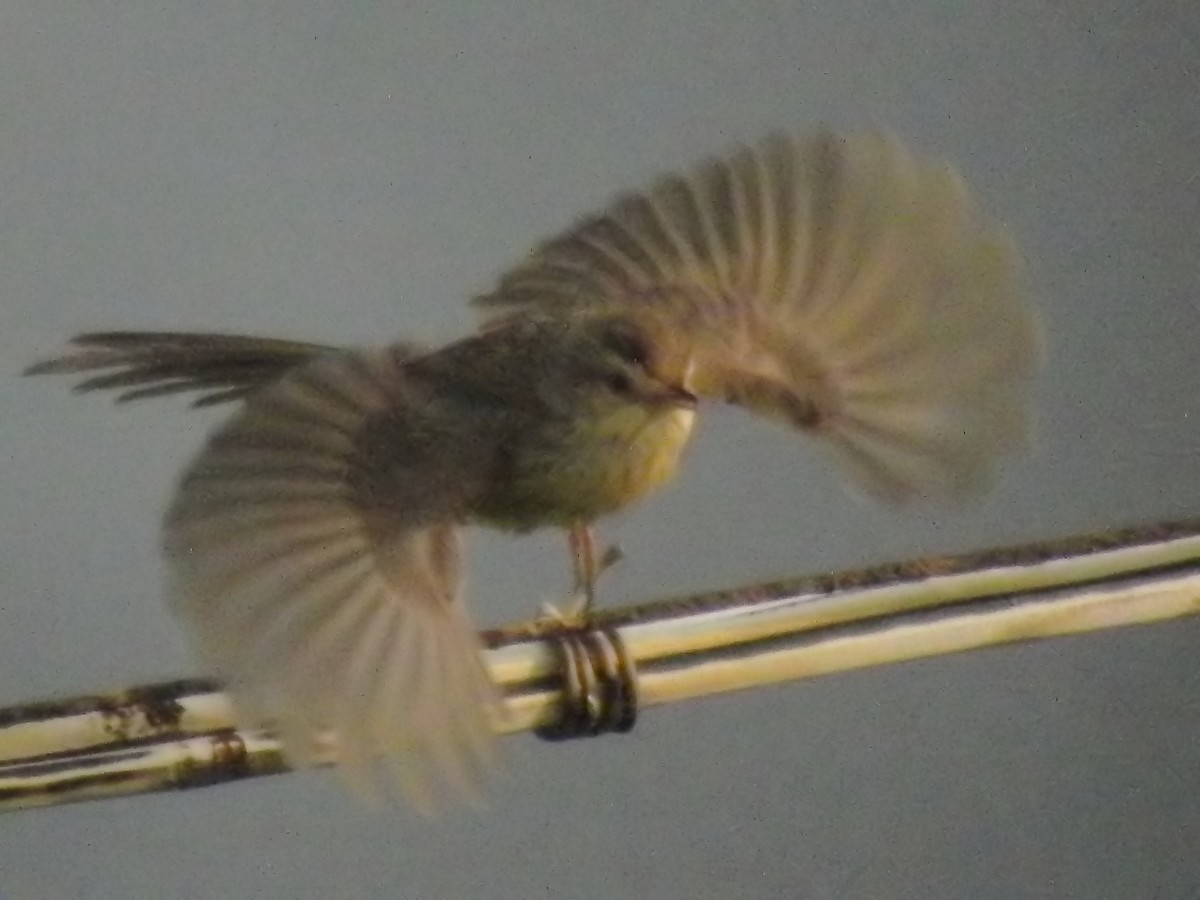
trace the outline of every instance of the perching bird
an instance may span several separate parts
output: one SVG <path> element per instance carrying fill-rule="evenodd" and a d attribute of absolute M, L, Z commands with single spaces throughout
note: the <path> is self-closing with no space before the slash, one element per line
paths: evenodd
<path fill-rule="evenodd" d="M 403 343 L 371 351 L 213 334 L 103 333 L 80 335 L 67 355 L 31 367 L 32 373 L 116 370 L 84 381 L 78 389 L 122 388 L 121 400 L 185 391 L 201 391 L 198 405 L 237 401 L 239 406 L 187 469 L 165 520 L 165 550 L 172 573 L 171 600 L 249 721 L 273 724 L 293 762 L 310 762 L 322 736 L 331 735 L 348 775 L 360 779 L 385 763 L 411 798 L 426 802 L 443 782 L 470 794 L 486 767 L 497 699 L 460 596 L 460 529 L 474 523 L 520 532 L 548 525 L 570 529 L 578 582 L 588 596 L 600 566 L 588 528 L 593 521 L 648 494 L 675 474 L 699 400 L 730 401 L 810 433 L 861 489 L 891 502 L 928 495 L 963 495 L 981 486 L 997 458 L 1020 448 L 1029 431 L 1029 387 L 1040 354 L 1037 330 L 1010 238 L 980 215 L 959 177 L 946 166 L 916 158 L 888 136 L 845 137 L 823 133 L 802 140 L 774 137 L 627 195 L 538 248 L 477 301 L 490 315 L 480 333 L 430 352 Z"/>

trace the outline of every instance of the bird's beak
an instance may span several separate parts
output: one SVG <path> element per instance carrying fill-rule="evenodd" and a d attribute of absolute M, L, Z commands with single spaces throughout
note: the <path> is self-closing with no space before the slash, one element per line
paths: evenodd
<path fill-rule="evenodd" d="M 648 391 L 646 399 L 651 403 L 669 406 L 694 407 L 697 403 L 697 397 L 683 387 L 654 379 Z"/>

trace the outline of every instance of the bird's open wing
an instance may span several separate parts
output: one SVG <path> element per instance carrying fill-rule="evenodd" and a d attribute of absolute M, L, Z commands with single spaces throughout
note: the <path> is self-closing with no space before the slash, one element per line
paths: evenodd
<path fill-rule="evenodd" d="M 402 349 L 330 355 L 298 368 L 245 398 L 245 405 L 214 435 L 184 476 L 166 523 L 165 549 L 173 572 L 173 602 L 244 713 L 279 730 L 287 757 L 299 763 L 315 761 L 331 743 L 349 778 L 371 795 L 378 763 L 393 769 L 405 793 L 418 804 L 431 802 L 442 782 L 471 795 L 488 760 L 495 693 L 480 658 L 476 634 L 461 605 L 457 511 L 474 477 L 468 460 L 455 464 L 454 447 L 438 455 L 406 442 L 408 435 L 428 433 L 410 419 L 423 413 L 407 382 Z"/>
<path fill-rule="evenodd" d="M 1040 355 L 1038 329 L 1022 289 L 1018 256 L 1003 230 L 981 217 L 959 177 L 944 165 L 917 159 L 886 135 L 843 137 L 822 134 L 801 141 L 778 136 L 616 200 L 609 208 L 544 244 L 477 301 L 498 316 L 530 312 L 554 315 L 593 311 L 633 317 L 648 328 L 687 388 L 700 395 L 727 400 L 812 431 L 868 492 L 897 500 L 924 493 L 962 494 L 981 484 L 996 456 L 1022 446 L 1029 429 L 1028 392 Z"/>

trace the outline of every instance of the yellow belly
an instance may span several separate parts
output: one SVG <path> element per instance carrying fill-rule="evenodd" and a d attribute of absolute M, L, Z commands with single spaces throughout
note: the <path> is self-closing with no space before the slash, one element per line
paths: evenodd
<path fill-rule="evenodd" d="M 668 481 L 676 471 L 694 421 L 694 411 L 684 408 L 665 409 L 647 414 L 644 409 L 635 408 L 600 421 L 592 420 L 572 434 L 563 436 L 552 452 L 523 451 L 511 478 L 477 514 L 487 524 L 523 531 L 545 525 L 567 526 L 578 521 L 590 521 L 639 500 Z"/>
<path fill-rule="evenodd" d="M 694 411 L 689 409 L 673 409 L 658 415 L 641 429 L 633 440 L 614 439 L 612 449 L 603 454 L 604 459 L 596 461 L 594 505 L 608 512 L 637 501 L 665 484 L 676 473 L 694 421 Z"/>

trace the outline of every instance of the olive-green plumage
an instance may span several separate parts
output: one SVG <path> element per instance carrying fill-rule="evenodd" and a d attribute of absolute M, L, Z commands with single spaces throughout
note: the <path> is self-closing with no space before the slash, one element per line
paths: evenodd
<path fill-rule="evenodd" d="M 427 367 L 439 385 L 456 385 L 450 391 L 474 434 L 462 438 L 480 451 L 475 461 L 489 471 L 484 491 L 470 501 L 469 518 L 487 524 L 521 532 L 548 525 L 565 527 L 591 521 L 639 499 L 673 475 L 690 431 L 695 398 L 681 386 L 657 377 L 647 340 L 624 321 L 585 318 L 581 320 L 516 319 L 433 355 L 414 366 L 415 376 Z"/>

